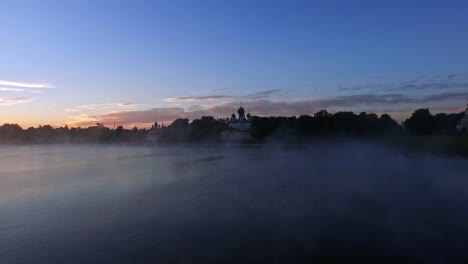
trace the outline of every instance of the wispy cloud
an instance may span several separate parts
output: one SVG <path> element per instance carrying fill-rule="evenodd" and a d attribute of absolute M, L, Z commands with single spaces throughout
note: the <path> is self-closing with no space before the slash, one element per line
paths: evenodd
<path fill-rule="evenodd" d="M 0 87 L 0 91 L 15 92 L 23 92 L 27 90 L 24 89 L 17 88 L 7 87 Z"/>
<path fill-rule="evenodd" d="M 446 78 L 451 79 L 456 77 L 458 75 L 456 74 L 450 74 L 446 76 Z"/>
<path fill-rule="evenodd" d="M 450 75 L 424 77 L 420 76 L 412 79 L 407 80 L 403 80 L 392 82 L 368 83 L 349 85 L 339 85 L 337 88 L 338 91 L 357 91 L 369 89 L 371 90 L 389 92 L 402 91 L 431 89 L 436 90 L 453 89 L 462 88 L 468 88 L 468 79 L 464 75 L 454 74 L 448 74 Z"/>
<path fill-rule="evenodd" d="M 37 88 L 41 89 L 52 88 L 54 87 L 48 84 L 34 83 L 18 82 L 14 81 L 0 80 L 0 86 L 14 87 L 25 88 Z"/>
<path fill-rule="evenodd" d="M 72 113 L 77 112 L 81 112 L 82 110 L 81 109 L 71 108 L 67 108 L 66 107 L 65 112 L 71 112 Z"/>
<path fill-rule="evenodd" d="M 214 95 L 194 96 L 179 97 L 175 97 L 167 98 L 162 101 L 172 103 L 187 102 L 209 101 L 220 100 L 232 99 L 249 100 L 256 100 L 269 98 L 275 96 L 281 95 L 285 95 L 288 93 L 284 90 L 280 89 L 274 89 L 270 90 L 262 91 L 250 94 L 237 96 L 235 95 L 222 95 L 218 94 Z"/>
<path fill-rule="evenodd" d="M 108 111 L 112 110 L 116 111 L 120 110 L 128 110 L 133 108 L 141 104 L 138 104 L 129 102 L 126 102 L 122 103 L 105 103 L 91 104 L 87 104 L 79 105 L 75 107 L 65 109 L 66 112 L 77 112 L 88 111 L 103 110 Z"/>
<path fill-rule="evenodd" d="M 196 96 L 176 97 L 166 98 L 162 101 L 171 103 L 182 102 L 189 102 L 206 101 L 219 100 L 223 99 L 227 99 L 236 98 L 235 96 L 225 95 L 209 95 L 205 96 Z"/>
<path fill-rule="evenodd" d="M 239 97 L 242 99 L 246 99 L 255 100 L 268 98 L 274 96 L 281 95 L 285 95 L 288 93 L 284 90 L 280 89 L 274 89 L 270 90 L 262 91 Z"/>
<path fill-rule="evenodd" d="M 211 89 L 207 89 L 193 92 L 192 94 L 194 95 L 199 94 L 209 94 L 223 92 L 229 90 L 226 88 L 215 88 Z"/>
<path fill-rule="evenodd" d="M 97 122 L 103 123 L 107 125 L 113 124 L 114 122 L 118 125 L 130 126 L 145 124 L 149 126 L 156 120 L 159 122 L 163 121 L 169 122 L 174 120 L 180 117 L 186 116 L 186 112 L 183 108 L 175 107 L 169 107 L 165 108 L 155 108 L 147 110 L 141 111 L 126 111 L 109 113 L 101 115 L 91 115 L 83 113 L 73 116 L 69 117 L 69 123 L 73 126 L 89 126 L 93 125 Z"/>
<path fill-rule="evenodd" d="M 109 103 L 91 104 L 86 104 L 77 106 L 76 108 L 86 110 L 104 109 L 113 108 L 126 108 L 136 106 L 137 104 L 129 102 L 125 102 L 127 103 Z"/>
<path fill-rule="evenodd" d="M 74 116 L 70 116 L 69 119 L 70 124 L 75 125 L 80 125 L 84 124 L 89 125 L 93 125 L 95 124 L 97 120 L 96 117 L 93 117 L 89 115 L 83 113 L 79 113 L 81 114 Z"/>
<path fill-rule="evenodd" d="M 65 109 L 65 112 L 70 113 L 74 113 L 68 117 L 69 121 L 69 124 L 74 125 L 81 126 L 85 124 L 88 125 L 94 125 L 98 120 L 99 116 L 107 115 L 118 112 L 123 112 L 128 111 L 135 110 L 135 107 L 142 105 L 140 104 L 129 102 L 125 102 L 121 103 L 107 103 L 87 104 L 79 105 L 75 107 Z"/>
<path fill-rule="evenodd" d="M 313 114 L 322 109 L 356 111 L 358 112 L 367 109 L 373 109 L 377 112 L 383 112 L 376 110 L 381 109 L 392 108 L 396 105 L 407 107 L 402 109 L 415 109 L 423 107 L 429 107 L 431 103 L 438 103 L 446 101 L 458 100 L 468 97 L 468 92 L 463 93 L 444 93 L 418 97 L 412 97 L 402 94 L 389 94 L 385 95 L 373 94 L 365 94 L 346 96 L 341 96 L 319 99 L 315 98 L 293 99 L 269 100 L 264 99 L 252 100 L 246 103 L 246 108 L 252 115 L 267 116 L 288 116 L 308 114 Z M 188 118 L 192 120 L 202 116 L 227 117 L 239 106 L 237 102 L 231 101 L 213 105 L 190 107 L 186 108 L 178 107 L 162 107 L 139 111 L 124 111 L 104 114 L 102 115 L 90 115 L 83 117 L 87 119 L 76 119 L 73 125 L 82 125 L 80 126 L 92 125 L 97 122 L 101 122 L 105 124 L 111 124 L 115 122 L 120 125 L 143 124 L 149 126 L 155 121 L 162 122 L 169 122 L 179 118 Z"/>
<path fill-rule="evenodd" d="M 364 84 L 344 85 L 338 85 L 337 87 L 337 91 L 359 91 L 361 90 L 373 88 L 378 89 L 385 88 L 394 85 L 394 83 L 369 83 L 368 84 Z"/>
<path fill-rule="evenodd" d="M 445 93 L 437 94 L 426 96 L 414 102 L 421 102 L 425 103 L 430 102 L 436 102 L 449 100 L 458 99 L 466 100 L 467 97 L 468 99 L 468 92 L 462 92 L 458 93 Z"/>
<path fill-rule="evenodd" d="M 0 106 L 7 106 L 19 104 L 24 103 L 31 101 L 31 98 L 0 98 Z"/>
<path fill-rule="evenodd" d="M 408 84 L 392 87 L 388 87 L 384 90 L 389 91 L 399 91 L 414 90 L 435 89 L 449 89 L 464 88 L 468 88 L 468 82 L 464 83 L 430 83 L 412 84 Z"/>

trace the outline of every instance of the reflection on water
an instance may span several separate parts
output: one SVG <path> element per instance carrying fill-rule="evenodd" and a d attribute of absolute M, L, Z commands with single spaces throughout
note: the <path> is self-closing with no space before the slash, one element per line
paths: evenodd
<path fill-rule="evenodd" d="M 259 147 L 239 148 L 219 146 L 166 147 L 92 146 L 0 146 L 0 263 L 223 263 L 252 263 L 321 262 L 356 259 L 391 263 L 409 261 L 443 263 L 468 260 L 468 196 L 467 190 L 468 162 L 463 159 L 410 155 L 381 147 L 352 143 L 337 145 L 317 145 L 299 148 Z"/>

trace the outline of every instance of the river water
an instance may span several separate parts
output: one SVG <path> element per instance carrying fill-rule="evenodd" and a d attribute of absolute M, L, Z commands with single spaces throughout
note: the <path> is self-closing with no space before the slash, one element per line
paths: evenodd
<path fill-rule="evenodd" d="M 320 144 L 300 147 L 200 145 L 188 146 L 61 146 L 0 146 L 0 263 L 283 263 L 348 261 L 454 263 L 468 261 L 468 163 L 466 159 L 409 153 L 380 146 L 348 142 L 337 144 Z"/>

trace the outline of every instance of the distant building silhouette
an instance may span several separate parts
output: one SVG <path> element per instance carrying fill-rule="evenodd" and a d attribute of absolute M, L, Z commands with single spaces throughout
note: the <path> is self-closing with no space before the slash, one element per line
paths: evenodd
<path fill-rule="evenodd" d="M 468 105 L 467 103 L 467 108 L 466 108 L 464 117 L 460 120 L 457 126 L 457 128 L 459 131 L 465 128 L 466 129 L 468 130 Z"/>
<path fill-rule="evenodd" d="M 157 124 L 159 123 L 155 122 L 152 126 L 152 127 L 149 131 L 146 136 L 146 141 L 149 142 L 156 142 L 158 139 L 160 135 L 161 127 L 162 126 Z"/>
<path fill-rule="evenodd" d="M 228 125 L 228 129 L 221 132 L 221 139 L 226 140 L 251 140 L 252 136 L 250 135 L 250 131 L 251 123 L 250 114 L 245 115 L 245 111 L 243 107 L 240 107 L 237 112 L 238 114 L 238 119 L 234 113 L 231 115 L 231 119 Z"/>

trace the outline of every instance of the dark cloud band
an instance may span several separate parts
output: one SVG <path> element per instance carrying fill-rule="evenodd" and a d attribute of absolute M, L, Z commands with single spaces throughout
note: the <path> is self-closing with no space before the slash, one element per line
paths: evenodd
<path fill-rule="evenodd" d="M 359 108 L 373 107 L 373 109 L 391 106 L 410 104 L 415 108 L 427 107 L 427 104 L 436 103 L 444 101 L 457 100 L 468 98 L 468 92 L 463 93 L 444 93 L 431 95 L 420 97 L 411 97 L 401 94 L 389 94 L 385 95 L 369 94 L 364 94 L 348 96 L 343 96 L 321 99 L 315 99 L 271 100 L 260 99 L 258 100 L 252 100 L 248 102 L 248 111 L 256 115 L 265 116 L 288 116 L 308 114 L 313 114 L 322 109 L 347 109 L 351 111 L 359 111 Z M 164 121 L 169 122 L 179 118 L 188 118 L 192 120 L 204 116 L 227 117 L 239 107 L 239 102 L 231 101 L 203 108 L 199 107 L 195 107 L 190 109 L 185 109 L 181 107 L 163 107 L 140 111 L 127 111 L 117 112 L 96 116 L 90 116 L 91 120 L 106 123 L 117 122 L 121 124 L 149 124 L 155 121 Z M 88 125 L 90 121 L 74 124 L 77 125 Z"/>

